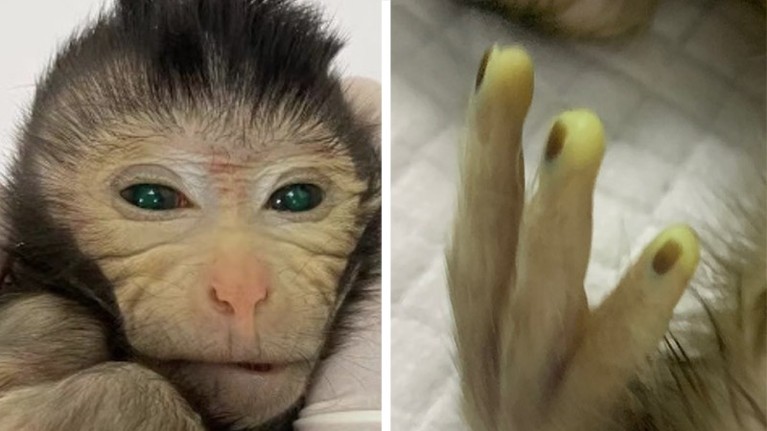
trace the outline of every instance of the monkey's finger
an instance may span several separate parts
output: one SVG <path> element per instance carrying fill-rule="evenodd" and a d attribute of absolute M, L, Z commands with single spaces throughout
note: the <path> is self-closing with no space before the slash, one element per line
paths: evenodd
<path fill-rule="evenodd" d="M 508 289 L 509 277 L 515 258 L 520 216 L 524 197 L 524 167 L 520 143 L 523 123 L 531 100 L 533 80 L 531 61 L 525 52 L 518 48 L 499 49 L 494 47 L 486 52 L 478 72 L 476 92 L 471 103 L 462 169 L 462 182 L 452 248 L 449 254 L 452 281 L 461 282 L 456 286 L 467 286 L 466 299 L 476 298 L 478 288 L 488 293 Z"/>
<path fill-rule="evenodd" d="M 509 291 L 515 260 L 519 223 L 524 196 L 524 166 L 520 144 L 523 124 L 531 101 L 533 86 L 532 63 L 527 54 L 519 48 L 501 49 L 494 47 L 486 52 L 478 71 L 475 91 L 469 109 L 467 133 L 462 162 L 462 181 L 451 246 L 447 253 L 448 280 L 456 325 L 456 337 L 467 402 L 474 403 L 484 419 L 494 416 L 485 409 L 497 403 L 497 394 L 487 394 L 492 390 L 484 381 L 495 381 L 497 376 L 496 332 L 498 309 Z"/>
<path fill-rule="evenodd" d="M 509 370 L 508 377 L 502 380 L 502 392 L 510 405 L 537 404 L 550 392 L 549 384 L 556 379 L 570 356 L 588 316 L 588 309 L 583 283 L 590 253 L 592 229 L 592 206 L 594 185 L 604 152 L 604 134 L 602 124 L 594 113 L 583 110 L 564 112 L 556 120 L 552 128 L 539 169 L 539 184 L 537 192 L 525 208 L 520 236 L 517 283 L 516 290 L 510 299 L 509 310 L 505 315 L 507 322 L 501 325 L 503 342 L 501 370 Z M 515 388 L 534 388 L 522 394 Z"/>
<path fill-rule="evenodd" d="M 694 273 L 699 260 L 699 246 L 697 236 L 691 228 L 683 225 L 668 227 L 646 247 L 641 256 L 624 277 L 617 288 L 598 308 L 590 318 L 585 335 L 572 360 L 564 378 L 555 408 L 559 411 L 551 416 L 561 418 L 563 424 L 580 424 L 573 429 L 594 429 L 599 418 L 583 414 L 582 406 L 607 406 L 619 397 L 630 379 L 657 347 L 667 329 L 675 307 Z"/>
<path fill-rule="evenodd" d="M 493 282 L 487 289 L 494 287 L 500 282 L 507 287 L 510 270 L 514 263 L 521 212 L 524 196 L 524 167 L 521 143 L 522 127 L 531 101 L 533 84 L 532 63 L 526 53 L 518 48 L 499 49 L 494 47 L 486 52 L 478 71 L 475 93 L 471 102 L 462 168 L 462 186 L 454 238 L 455 252 L 464 252 L 479 264 L 466 268 L 473 273 L 488 273 Z M 490 271 L 476 271 L 481 267 Z"/>

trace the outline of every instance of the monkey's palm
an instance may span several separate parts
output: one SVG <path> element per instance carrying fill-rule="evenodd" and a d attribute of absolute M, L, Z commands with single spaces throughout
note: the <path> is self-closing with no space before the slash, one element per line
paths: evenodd
<path fill-rule="evenodd" d="M 524 166 L 520 141 L 523 123 L 532 97 L 532 64 L 522 49 L 491 49 L 483 59 L 470 109 L 458 212 L 448 259 L 450 293 L 453 306 L 465 415 L 473 430 L 594 430 L 609 414 L 615 402 L 647 356 L 653 352 L 666 329 L 675 306 L 696 267 L 699 253 L 695 234 L 685 226 L 674 226 L 661 233 L 646 249 L 607 300 L 594 310 L 588 310 L 583 284 L 590 253 L 592 198 L 594 184 L 604 150 L 603 128 L 597 117 L 586 111 L 571 111 L 560 115 L 553 126 L 538 172 L 538 188 L 531 200 L 525 203 Z"/>

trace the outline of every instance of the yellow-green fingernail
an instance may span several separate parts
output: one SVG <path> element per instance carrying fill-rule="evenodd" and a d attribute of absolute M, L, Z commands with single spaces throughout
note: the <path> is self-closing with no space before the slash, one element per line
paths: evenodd
<path fill-rule="evenodd" d="M 595 113 L 587 110 L 573 110 L 564 112 L 558 116 L 552 128 L 544 154 L 545 160 L 550 161 L 562 156 L 566 159 L 566 166 L 571 169 L 591 168 L 595 164 L 600 165 L 604 152 L 604 131 L 601 121 Z"/>
<path fill-rule="evenodd" d="M 666 229 L 657 236 L 651 248 L 655 250 L 652 258 L 651 265 L 654 272 L 659 275 L 664 275 L 677 268 L 689 277 L 693 274 L 698 264 L 700 256 L 699 243 L 697 236 L 693 229 L 686 225 L 674 225 Z"/>

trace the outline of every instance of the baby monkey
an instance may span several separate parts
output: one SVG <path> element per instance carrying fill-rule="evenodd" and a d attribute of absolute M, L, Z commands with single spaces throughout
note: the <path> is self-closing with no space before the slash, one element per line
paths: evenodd
<path fill-rule="evenodd" d="M 754 221 L 757 263 L 741 280 L 740 288 L 721 292 L 719 302 L 733 307 L 709 307 L 703 298 L 710 337 L 692 333 L 684 341 L 667 332 L 675 308 L 700 262 L 702 245 L 697 234 L 687 225 L 673 225 L 662 231 L 636 259 L 612 293 L 595 309 L 589 310 L 583 284 L 591 248 L 593 190 L 605 148 L 603 125 L 593 113 L 583 110 L 564 112 L 553 123 L 536 177 L 537 189 L 529 201 L 525 199 L 525 178 L 521 139 L 523 125 L 533 94 L 533 70 L 529 56 L 521 48 L 488 49 L 481 63 L 469 109 L 457 214 L 447 260 L 449 288 L 453 311 L 465 420 L 473 431 L 716 430 L 762 430 L 766 429 L 765 353 L 767 284 L 764 265 L 764 217 Z M 668 348 L 659 353 L 658 349 L 665 339 Z"/>
<path fill-rule="evenodd" d="M 357 300 L 376 293 L 361 288 L 379 273 L 380 231 L 380 164 L 375 138 L 378 128 L 359 101 L 360 81 L 342 81 L 330 65 L 342 44 L 314 9 L 282 0 L 122 0 L 67 42 L 42 79 L 19 137 L 18 154 L 2 197 L 3 236 L 6 246 L 0 286 L 0 430 L 29 431 L 80 430 L 289 430 L 318 362 L 342 341 Z"/>

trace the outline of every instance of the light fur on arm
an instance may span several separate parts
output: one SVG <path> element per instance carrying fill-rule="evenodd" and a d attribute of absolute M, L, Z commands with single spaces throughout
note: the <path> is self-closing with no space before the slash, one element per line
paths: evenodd
<path fill-rule="evenodd" d="M 6 303 L 0 307 L 0 345 L 4 346 L 0 354 L 0 431 L 109 430 L 120 431 L 203 430 L 200 420 L 170 383 L 152 371 L 137 364 L 122 362 L 109 362 L 104 326 L 74 302 L 48 294 L 41 293 L 21 295 L 17 298 L 3 297 Z"/>

